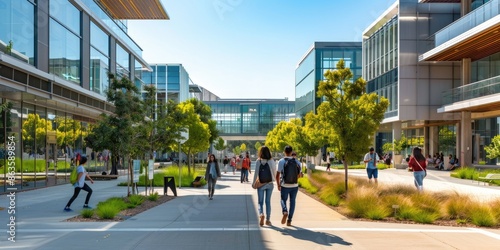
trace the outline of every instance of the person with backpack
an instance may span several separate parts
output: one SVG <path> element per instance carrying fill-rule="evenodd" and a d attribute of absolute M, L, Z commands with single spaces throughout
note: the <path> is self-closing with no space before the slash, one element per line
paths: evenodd
<path fill-rule="evenodd" d="M 270 218 L 271 212 L 271 204 L 270 206 L 271 197 L 274 187 L 273 182 L 275 181 L 276 171 L 275 163 L 271 156 L 271 152 L 267 146 L 261 146 L 258 153 L 258 158 L 256 162 L 255 172 L 252 183 L 255 183 L 257 180 L 264 185 L 258 188 L 257 187 L 258 201 L 258 210 L 259 214 L 260 226 L 264 226 L 264 218 L 266 218 L 265 225 L 271 226 Z M 266 216 L 264 217 L 263 209 L 264 199 L 265 195 Z"/>
<path fill-rule="evenodd" d="M 291 226 L 292 221 L 295 208 L 296 198 L 298 191 L 298 178 L 302 177 L 301 166 L 300 162 L 292 156 L 293 150 L 291 146 L 287 145 L 284 149 L 285 157 L 279 160 L 278 165 L 278 169 L 276 174 L 277 186 L 281 194 L 281 203 L 283 218 L 282 216 L 281 224 L 285 224 L 285 221 L 287 226 Z M 290 210 L 287 209 L 287 201 L 290 197 Z"/>
<path fill-rule="evenodd" d="M 73 184 L 74 188 L 74 193 L 73 195 L 68 202 L 65 208 L 63 209 L 66 211 L 72 211 L 70 207 L 73 201 L 77 198 L 79 194 L 82 189 L 87 192 L 87 194 L 84 205 L 83 206 L 84 209 L 91 209 L 88 205 L 90 198 L 92 194 L 92 190 L 85 182 L 85 178 L 88 178 L 93 185 L 94 181 L 92 179 L 87 173 L 84 167 L 88 159 L 84 156 L 79 156 L 79 165 L 77 168 L 77 178 L 75 183 Z"/>

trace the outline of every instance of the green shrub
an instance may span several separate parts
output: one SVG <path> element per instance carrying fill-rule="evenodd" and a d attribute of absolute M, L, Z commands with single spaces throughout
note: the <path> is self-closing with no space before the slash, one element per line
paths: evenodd
<path fill-rule="evenodd" d="M 441 209 L 441 199 L 438 198 L 428 193 L 417 193 L 413 195 L 412 194 L 411 198 L 413 205 L 424 212 L 431 214 L 438 214 L 439 216 Z"/>
<path fill-rule="evenodd" d="M 478 173 L 476 170 L 477 169 L 465 167 L 464 168 L 460 168 L 454 172 L 454 176 L 461 179 L 468 179 L 472 180 L 477 179 Z"/>
<path fill-rule="evenodd" d="M 491 210 L 497 221 L 498 222 L 500 222 L 500 199 L 499 199 L 492 201 L 490 204 Z"/>
<path fill-rule="evenodd" d="M 99 218 L 104 219 L 113 219 L 121 210 L 120 208 L 115 205 L 117 204 L 111 203 L 104 203 L 97 207 L 96 212 Z"/>
<path fill-rule="evenodd" d="M 380 204 L 372 206 L 369 210 L 365 212 L 365 218 L 371 219 L 374 220 L 380 220 L 385 218 L 391 215 L 391 210 Z"/>
<path fill-rule="evenodd" d="M 159 195 L 156 191 L 155 193 L 153 193 L 148 196 L 148 200 L 153 201 L 157 201 L 159 199 Z"/>
<path fill-rule="evenodd" d="M 416 214 L 420 213 L 420 209 L 419 211 L 417 208 L 410 206 L 401 206 L 396 212 L 396 219 L 401 220 L 410 220 L 416 216 Z"/>
<path fill-rule="evenodd" d="M 469 214 L 468 216 L 470 220 L 474 225 L 487 227 L 491 227 L 497 224 L 497 220 L 488 206 L 480 204 L 476 204 L 472 206 L 471 206 L 469 210 Z"/>
<path fill-rule="evenodd" d="M 80 211 L 80 215 L 84 218 L 91 218 L 94 214 L 94 210 L 92 209 L 84 209 Z"/>
<path fill-rule="evenodd" d="M 339 205 L 341 200 L 340 196 L 336 194 L 333 190 L 334 190 L 334 186 L 330 185 L 322 188 L 319 194 L 319 198 L 325 202 L 326 203 L 332 206 L 337 206 Z"/>
<path fill-rule="evenodd" d="M 298 181 L 299 187 L 306 189 L 306 191 L 312 194 L 316 194 L 314 193 L 318 192 L 318 188 L 311 184 L 311 183 L 308 178 L 299 178 Z"/>
<path fill-rule="evenodd" d="M 100 202 L 97 204 L 97 208 L 104 205 L 110 204 L 110 205 L 119 209 L 119 211 L 120 211 L 128 208 L 127 203 L 122 199 L 124 198 L 117 197 L 113 197 L 106 200 L 107 201 Z"/>
<path fill-rule="evenodd" d="M 137 195 L 132 195 L 128 197 L 128 208 L 135 208 L 135 207 L 140 205 L 144 202 L 145 198 L 144 196 L 135 194 Z"/>
<path fill-rule="evenodd" d="M 375 191 L 367 188 L 360 188 L 356 190 L 350 190 L 348 196 L 346 200 L 346 206 L 351 216 L 358 218 L 365 217 L 366 214 L 372 207 L 377 205 L 378 201 L 378 196 Z"/>
<path fill-rule="evenodd" d="M 417 212 L 413 214 L 414 215 L 410 218 L 414 221 L 420 223 L 428 224 L 432 224 L 433 222 L 439 218 L 439 214 L 427 211 L 426 211 L 421 210 Z"/>
<path fill-rule="evenodd" d="M 446 204 L 445 207 L 446 207 L 446 211 L 450 219 L 463 219 L 467 218 L 468 211 L 470 206 L 472 202 L 470 198 L 467 196 L 460 195 L 456 195 L 456 196 L 450 198 Z"/>

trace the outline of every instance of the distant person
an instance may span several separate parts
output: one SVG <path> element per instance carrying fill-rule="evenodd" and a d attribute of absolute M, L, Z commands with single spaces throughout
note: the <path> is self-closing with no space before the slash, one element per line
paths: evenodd
<path fill-rule="evenodd" d="M 77 168 L 77 182 L 73 185 L 74 187 L 74 193 L 73 195 L 68 202 L 65 208 L 63 209 L 66 211 L 73 211 L 70 207 L 73 202 L 78 196 L 80 192 L 82 189 L 87 192 L 87 194 L 84 205 L 83 206 L 84 209 L 88 209 L 92 208 L 88 206 L 89 201 L 93 191 L 92 190 L 85 182 L 85 178 L 88 178 L 92 184 L 94 183 L 93 179 L 89 176 L 84 167 L 88 159 L 84 156 L 80 156 L 79 159 L 79 165 Z"/>
<path fill-rule="evenodd" d="M 226 174 L 227 172 L 229 161 L 228 157 L 226 155 L 223 161 L 224 169 L 224 173 Z"/>
<path fill-rule="evenodd" d="M 413 155 L 410 159 L 408 164 L 409 168 L 413 169 L 414 181 L 414 183 L 418 191 L 423 191 L 423 179 L 426 177 L 427 173 L 426 171 L 427 161 L 426 159 L 421 152 L 421 150 L 418 146 L 413 149 Z"/>
<path fill-rule="evenodd" d="M 249 182 L 248 178 L 249 172 L 251 175 L 251 168 L 250 170 L 251 164 L 251 162 L 250 157 L 248 152 L 247 151 L 245 158 L 244 157 L 242 162 L 241 177 L 241 183 L 245 182 Z"/>
<path fill-rule="evenodd" d="M 221 175 L 218 163 L 215 157 L 215 155 L 211 154 L 210 155 L 208 159 L 207 165 L 205 173 L 205 178 L 207 182 L 208 186 L 208 194 L 209 200 L 213 200 L 214 191 L 217 180 Z"/>
<path fill-rule="evenodd" d="M 268 183 L 258 188 L 257 187 L 258 201 L 259 223 L 262 227 L 264 224 L 264 211 L 263 213 L 264 195 L 265 197 L 265 202 L 266 210 L 265 219 L 266 217 L 265 225 L 271 226 L 270 218 L 271 214 L 271 197 L 274 187 L 273 182 L 275 182 L 276 170 L 275 162 L 272 158 L 269 148 L 266 146 L 262 146 L 259 150 L 253 179 L 253 183 L 255 183 L 258 177 L 260 183 Z"/>
<path fill-rule="evenodd" d="M 233 170 L 233 175 L 235 175 L 236 169 L 237 168 L 236 165 L 236 158 L 234 155 L 231 159 L 230 164 Z"/>
<path fill-rule="evenodd" d="M 285 221 L 287 226 L 291 226 L 292 221 L 295 209 L 296 198 L 298 191 L 298 178 L 302 177 L 301 166 L 300 162 L 296 159 L 292 157 L 292 152 L 293 150 L 291 146 L 287 145 L 284 150 L 285 157 L 279 160 L 278 165 L 278 170 L 276 174 L 277 186 L 279 191 L 281 195 L 282 217 L 281 224 L 285 224 Z M 287 201 L 290 197 L 290 210 L 287 209 Z"/>
<path fill-rule="evenodd" d="M 364 158 L 364 162 L 365 164 L 368 177 L 370 184 L 372 181 L 372 177 L 377 185 L 378 172 L 377 163 L 379 161 L 379 157 L 377 153 L 376 154 L 373 147 L 371 147 L 369 151 L 369 153 L 365 154 Z"/>

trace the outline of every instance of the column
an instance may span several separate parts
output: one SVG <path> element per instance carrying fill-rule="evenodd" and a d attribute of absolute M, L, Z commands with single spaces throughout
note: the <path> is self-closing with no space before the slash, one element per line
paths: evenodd
<path fill-rule="evenodd" d="M 470 74 L 471 68 L 471 59 L 469 58 L 463 58 L 461 62 L 461 72 L 462 86 L 469 84 L 471 81 L 471 72 Z"/>
<path fill-rule="evenodd" d="M 460 134 L 460 145 L 459 149 L 460 155 L 460 162 L 461 166 L 470 166 L 472 163 L 472 133 L 471 116 L 471 112 L 467 111 L 462 111 L 461 114 L 462 118 L 460 122 L 459 130 Z"/>

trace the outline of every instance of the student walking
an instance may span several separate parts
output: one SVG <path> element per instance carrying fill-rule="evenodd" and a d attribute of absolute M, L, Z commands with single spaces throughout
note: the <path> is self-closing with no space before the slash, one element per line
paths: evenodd
<path fill-rule="evenodd" d="M 364 157 L 364 162 L 366 165 L 366 169 L 369 181 L 371 183 L 373 177 L 375 184 L 377 184 L 378 173 L 377 162 L 379 161 L 379 157 L 377 153 L 374 152 L 374 148 L 372 146 L 369 151 Z"/>
<path fill-rule="evenodd" d="M 231 159 L 230 164 L 233 169 L 233 175 L 235 175 L 236 169 L 236 158 L 234 155 Z"/>
<path fill-rule="evenodd" d="M 229 161 L 228 157 L 226 155 L 223 161 L 224 169 L 224 173 L 226 174 L 227 172 Z"/>
<path fill-rule="evenodd" d="M 423 191 L 423 180 L 426 176 L 427 175 L 426 168 L 427 164 L 426 163 L 426 159 L 421 152 L 421 150 L 418 146 L 413 149 L 413 155 L 410 159 L 408 164 L 409 168 L 413 169 L 414 181 L 414 183 L 416 187 L 419 191 Z"/>
<path fill-rule="evenodd" d="M 279 160 L 278 165 L 278 170 L 276 174 L 277 186 L 280 192 L 281 196 L 282 217 L 281 224 L 285 224 L 285 221 L 287 226 L 291 226 L 292 221 L 295 208 L 296 198 L 298 191 L 298 178 L 302 177 L 301 166 L 300 162 L 296 159 L 292 157 L 292 152 L 293 150 L 291 146 L 287 145 L 284 150 L 285 157 Z M 288 211 L 287 205 L 287 201 L 290 197 L 290 208 Z"/>
<path fill-rule="evenodd" d="M 251 175 L 251 168 L 250 170 L 251 165 L 251 161 L 250 159 L 249 154 L 247 151 L 245 158 L 243 158 L 241 173 L 241 183 L 245 182 L 249 182 L 248 178 L 249 172 Z"/>
<path fill-rule="evenodd" d="M 221 177 L 220 169 L 217 161 L 214 154 L 210 154 L 207 164 L 205 175 L 205 179 L 207 180 L 208 188 L 208 196 L 210 200 L 213 200 L 214 191 L 216 183 L 218 178 Z"/>
<path fill-rule="evenodd" d="M 272 225 L 270 221 L 271 209 L 271 197 L 274 187 L 273 181 L 275 181 L 276 171 L 275 163 L 271 156 L 270 149 L 266 146 L 262 146 L 259 150 L 258 154 L 258 158 L 256 162 L 255 172 L 252 183 L 255 183 L 257 179 L 264 185 L 258 188 L 257 187 L 258 201 L 259 223 L 262 227 L 264 224 L 264 211 L 263 213 L 264 195 L 265 197 L 265 202 L 266 212 L 265 216 L 266 220 L 265 224 L 269 226 Z"/>
<path fill-rule="evenodd" d="M 85 156 L 81 156 L 79 161 L 79 165 L 77 168 L 77 182 L 73 185 L 74 187 L 74 193 L 73 195 L 68 202 L 65 208 L 63 209 L 66 211 L 73 211 L 70 207 L 73 202 L 78 196 L 80 192 L 82 189 L 87 192 L 87 194 L 83 208 L 86 208 L 91 209 L 88 205 L 90 198 L 92 194 L 92 190 L 85 182 L 85 178 L 88 178 L 93 185 L 94 182 L 90 176 L 89 176 L 84 167 L 87 161 L 87 159 Z"/>

